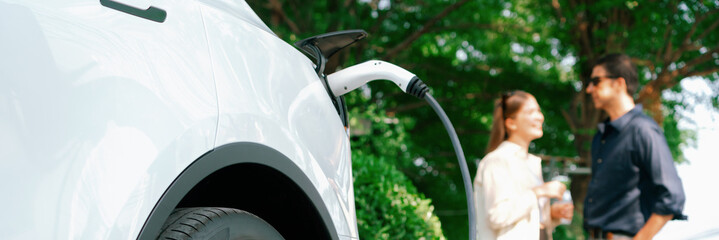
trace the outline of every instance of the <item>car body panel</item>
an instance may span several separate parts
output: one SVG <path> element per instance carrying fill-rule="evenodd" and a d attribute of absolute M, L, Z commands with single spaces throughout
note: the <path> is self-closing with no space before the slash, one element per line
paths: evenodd
<path fill-rule="evenodd" d="M 290 45 L 280 40 L 272 34 L 256 30 L 253 24 L 236 24 L 231 14 L 224 14 L 222 10 L 209 5 L 202 9 L 207 29 L 218 92 L 218 99 L 220 111 L 218 129 L 217 144 L 221 145 L 234 142 L 256 142 L 272 147 L 295 161 L 309 176 L 326 201 L 327 208 L 335 211 L 331 215 L 338 218 L 336 223 L 344 223 L 355 217 L 353 213 L 354 205 L 353 201 L 349 202 L 352 190 L 351 167 L 348 138 L 326 91 L 313 69 L 312 62 Z M 356 236 L 356 226 L 343 224 L 335 226 L 341 234 Z M 249 79 L 263 79 L 263 81 L 249 81 Z M 251 69 L 264 69 L 264 71 L 255 71 Z"/>
<path fill-rule="evenodd" d="M 267 146 L 281 153 L 299 167 L 319 193 L 341 239 L 357 237 L 348 136 L 309 59 L 275 36 L 243 1 L 150 1 L 152 5 L 167 11 L 167 18 L 162 24 L 101 6 L 99 1 L 73 0 L 60 2 L 0 0 L 0 175 L 4 178 L 0 183 L 4 196 L 0 201 L 0 209 L 13 219 L 5 219 L 0 226 L 4 239 L 131 239 L 137 237 L 151 213 L 173 181 L 195 161 L 216 147 L 239 142 L 251 142 Z M 142 8 L 150 5 L 139 0 L 124 3 Z"/>
<path fill-rule="evenodd" d="M 152 185 L 166 186 L 189 163 L 212 148 L 216 130 L 217 112 L 216 93 L 207 51 L 185 51 L 186 47 L 208 48 L 204 36 L 193 34 L 204 31 L 201 21 L 198 7 L 175 7 L 172 11 L 197 20 L 178 23 L 169 20 L 163 25 L 151 24 L 124 14 L 116 14 L 94 2 L 84 1 L 67 2 L 60 6 L 31 1 L 19 4 L 1 3 L 0 14 L 3 24 L 2 93 L 2 107 L 4 140 L 2 177 L 17 181 L 0 181 L 6 197 L 2 206 L 4 212 L 16 218 L 14 224 L 2 224 L 2 234 L 10 238 L 41 239 L 63 238 L 78 239 L 126 238 L 138 233 L 146 215 L 165 189 Z M 155 162 L 171 162 L 174 168 L 152 169 Z M 187 31 L 176 31 L 179 27 Z"/>

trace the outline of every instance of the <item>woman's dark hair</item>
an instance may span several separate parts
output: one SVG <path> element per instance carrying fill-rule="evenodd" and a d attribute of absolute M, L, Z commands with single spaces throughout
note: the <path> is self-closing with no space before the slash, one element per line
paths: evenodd
<path fill-rule="evenodd" d="M 637 90 L 639 85 L 638 78 L 638 74 L 635 65 L 631 62 L 631 58 L 627 55 L 618 53 L 611 53 L 603 56 L 597 60 L 594 66 L 603 66 L 607 73 L 612 77 L 620 77 L 624 78 L 627 86 L 627 92 L 629 96 L 633 97 Z"/>
<path fill-rule="evenodd" d="M 505 122 L 504 120 L 508 118 L 514 117 L 521 107 L 532 95 L 526 92 L 519 90 L 504 92 L 501 97 L 495 101 L 493 117 L 489 143 L 487 147 L 487 153 L 495 150 L 502 142 L 508 138 L 508 134 L 506 130 Z"/>

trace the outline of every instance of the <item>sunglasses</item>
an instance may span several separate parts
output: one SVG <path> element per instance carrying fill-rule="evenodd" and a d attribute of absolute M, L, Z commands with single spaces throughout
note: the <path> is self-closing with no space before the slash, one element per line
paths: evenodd
<path fill-rule="evenodd" d="M 619 77 L 604 76 L 606 77 L 594 77 L 590 78 L 590 79 L 589 83 L 595 86 L 596 86 L 600 83 L 602 79 L 615 79 Z"/>

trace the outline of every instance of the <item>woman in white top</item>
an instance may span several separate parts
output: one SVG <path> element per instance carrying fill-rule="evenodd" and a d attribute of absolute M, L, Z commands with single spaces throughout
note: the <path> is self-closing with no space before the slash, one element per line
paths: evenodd
<path fill-rule="evenodd" d="M 514 91 L 503 94 L 501 98 L 496 100 L 493 122 L 488 149 L 488 153 L 480 162 L 477 174 L 474 181 L 474 186 L 477 214 L 477 227 L 478 239 L 485 240 L 490 239 L 551 239 L 551 230 L 556 226 L 554 219 L 565 218 L 571 219 L 573 210 L 571 205 L 565 205 L 549 206 L 549 198 L 560 198 L 565 190 L 565 186 L 561 182 L 553 181 L 545 183 L 542 178 L 540 158 L 528 153 L 528 147 L 531 141 L 542 137 L 544 117 L 536 100 L 531 94 L 521 91 Z"/>

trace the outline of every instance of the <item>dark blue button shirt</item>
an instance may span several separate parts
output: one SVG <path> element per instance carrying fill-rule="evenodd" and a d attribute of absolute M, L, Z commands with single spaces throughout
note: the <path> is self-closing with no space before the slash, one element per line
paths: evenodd
<path fill-rule="evenodd" d="M 685 201 L 685 197 L 681 180 L 677 173 L 672 156 L 662 131 L 655 121 L 643 113 L 641 105 L 637 105 L 633 110 L 613 121 L 606 120 L 598 125 L 598 131 L 594 137 L 591 150 L 592 162 L 591 168 L 592 174 L 585 200 L 584 217 L 584 228 L 598 228 L 610 232 L 619 232 L 634 235 L 641 229 L 652 213 L 663 215 L 673 215 L 675 219 L 687 219 L 682 213 Z"/>

